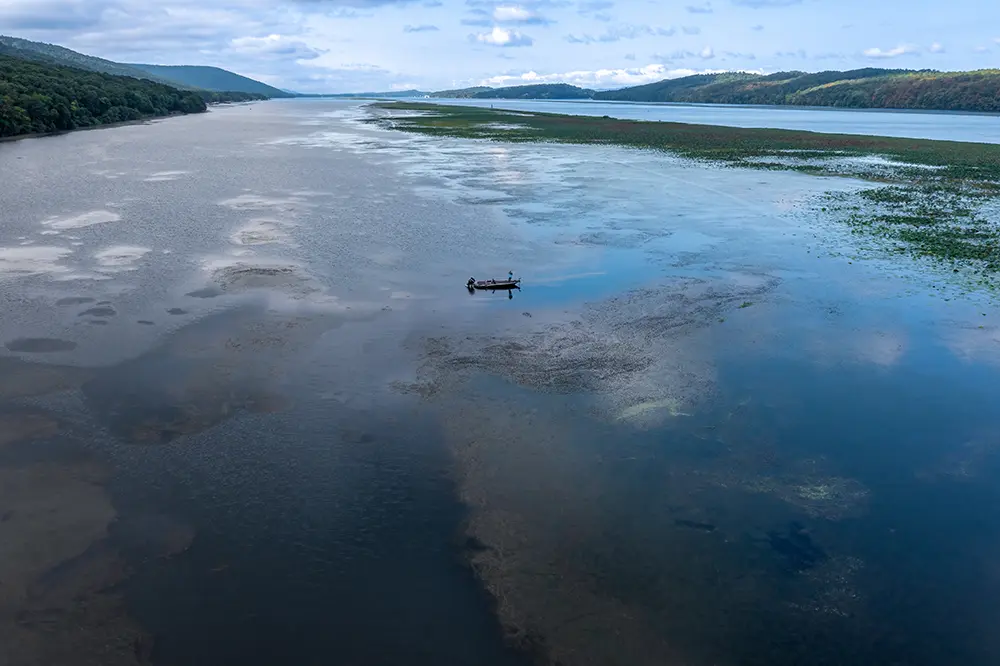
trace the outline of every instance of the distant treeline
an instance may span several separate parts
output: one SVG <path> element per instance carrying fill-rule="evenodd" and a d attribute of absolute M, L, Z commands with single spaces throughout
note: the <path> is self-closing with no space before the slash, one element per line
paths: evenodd
<path fill-rule="evenodd" d="M 429 95 L 433 97 L 448 98 L 505 99 L 589 99 L 595 95 L 595 91 L 567 84 L 533 84 L 498 88 L 482 87 L 484 86 L 454 90 L 438 91 Z"/>
<path fill-rule="evenodd" d="M 565 84 L 536 84 L 501 88 L 477 87 L 428 93 L 430 97 L 492 99 L 586 99 L 641 102 L 821 106 L 848 108 L 877 108 L 1000 112 L 1000 70 L 983 70 L 968 72 L 946 72 L 866 68 L 857 70 L 810 73 L 795 71 L 764 75 L 741 72 L 695 75 L 615 90 L 597 91 Z M 413 90 L 413 97 L 425 95 Z"/>
<path fill-rule="evenodd" d="M 871 68 L 844 72 L 834 71 L 814 73 L 783 72 L 765 76 L 745 73 L 730 73 L 692 76 L 619 90 L 598 92 L 594 99 L 644 102 L 677 102 L 700 103 L 822 106 L 849 108 L 879 108 L 1000 112 L 1000 70 L 983 70 L 971 72 L 948 72 L 876 69 Z"/>
<path fill-rule="evenodd" d="M 175 114 L 199 113 L 206 111 L 208 102 L 243 101 L 262 97 L 245 93 L 222 93 L 183 91 L 156 82 L 34 62 L 0 55 L 0 138 L 28 134 L 64 131 Z"/>
<path fill-rule="evenodd" d="M 265 94 L 245 92 L 227 91 L 229 92 L 219 92 L 204 90 L 193 90 L 208 104 L 237 103 L 255 101 L 262 101 L 272 99 Z"/>

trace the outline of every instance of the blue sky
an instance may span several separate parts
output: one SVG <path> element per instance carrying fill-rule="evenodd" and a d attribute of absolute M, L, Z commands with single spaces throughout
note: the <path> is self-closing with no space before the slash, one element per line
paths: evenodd
<path fill-rule="evenodd" d="M 755 71 L 846 69 L 870 66 L 950 70 L 1000 67 L 1000 4 L 979 0 L 684 0 L 667 2 L 654 0 L 285 0 L 0 0 L 0 33 L 60 44 L 87 53 L 126 62 L 217 65 L 286 88 L 307 92 L 335 92 L 416 88 L 424 89 L 559 81 L 600 88 L 620 87 L 699 72 L 737 69 Z"/>

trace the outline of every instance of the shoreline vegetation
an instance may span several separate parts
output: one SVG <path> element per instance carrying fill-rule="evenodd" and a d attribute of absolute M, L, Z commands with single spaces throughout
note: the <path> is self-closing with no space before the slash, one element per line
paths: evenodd
<path fill-rule="evenodd" d="M 874 186 L 846 194 L 831 195 L 821 210 L 843 221 L 857 234 L 879 241 L 880 249 L 892 254 L 909 254 L 947 264 L 955 272 L 965 272 L 976 285 L 996 288 L 994 279 L 1000 271 L 1000 145 L 887 137 L 631 120 L 396 101 L 371 104 L 374 113 L 368 122 L 392 129 L 433 136 L 512 142 L 545 142 L 619 146 L 663 151 L 693 160 L 729 167 L 795 171 L 812 175 L 849 177 L 871 182 Z"/>
<path fill-rule="evenodd" d="M 95 72 L 64 66 L 46 64 L 0 55 L 0 139 L 15 139 L 64 133 L 76 130 L 119 125 L 166 117 L 206 112 L 210 104 L 252 101 L 267 98 L 253 93 L 180 90 L 167 85 L 147 80 Z"/>

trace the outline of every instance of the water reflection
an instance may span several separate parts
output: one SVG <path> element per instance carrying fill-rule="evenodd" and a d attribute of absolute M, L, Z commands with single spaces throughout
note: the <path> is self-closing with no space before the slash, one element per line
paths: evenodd
<path fill-rule="evenodd" d="M 46 256 L 0 247 L 5 303 L 0 374 L 0 537 L 16 546 L 1 555 L 0 662 L 72 663 L 73 654 L 101 654 L 101 663 L 341 663 L 520 664 L 498 634 L 541 660 L 579 665 L 710 664 L 789 665 L 996 663 L 998 612 L 998 387 L 993 310 L 948 310 L 915 278 L 907 301 L 881 268 L 808 252 L 841 241 L 797 206 L 827 188 L 856 186 L 793 174 L 721 170 L 609 147 L 509 146 L 470 151 L 467 143 L 388 135 L 357 124 L 358 110 L 307 101 L 218 111 L 202 118 L 7 146 L 42 165 L 2 193 L 17 235 L 2 245 L 46 239 Z M 511 266 L 529 267 L 528 288 L 455 298 L 470 265 L 500 276 Z M 134 166 L 136 144 L 159 156 L 156 170 Z M 98 215 L 111 202 L 129 224 Z"/>

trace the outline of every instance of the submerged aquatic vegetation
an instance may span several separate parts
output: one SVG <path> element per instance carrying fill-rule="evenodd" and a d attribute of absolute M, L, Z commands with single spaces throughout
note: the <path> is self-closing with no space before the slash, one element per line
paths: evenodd
<path fill-rule="evenodd" d="M 979 274 L 1000 274 L 1000 145 L 961 142 L 821 133 L 793 130 L 729 127 L 667 122 L 634 121 L 602 117 L 577 116 L 407 102 L 374 104 L 383 113 L 373 114 L 369 121 L 394 129 L 430 135 L 512 142 L 546 142 L 613 145 L 667 151 L 683 157 L 732 167 L 795 171 L 812 175 L 853 177 L 879 184 L 873 188 L 833 195 L 821 211 L 844 221 L 856 234 L 889 242 L 879 247 L 893 254 L 903 252 L 948 263 L 956 272 L 965 268 Z"/>
<path fill-rule="evenodd" d="M 996 193 L 975 182 L 945 184 L 933 182 L 886 186 L 864 190 L 851 194 L 833 196 L 834 204 L 830 208 L 856 233 L 881 239 L 888 252 L 906 253 L 948 263 L 956 273 L 964 266 L 980 276 L 990 276 L 1000 272 L 1000 226 L 997 222 L 996 203 L 990 201 Z M 854 205 L 859 199 L 864 205 Z M 983 281 L 987 285 L 992 285 L 992 281 Z"/>

